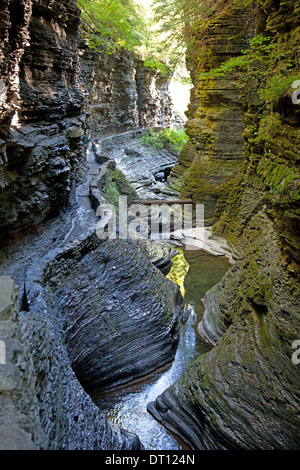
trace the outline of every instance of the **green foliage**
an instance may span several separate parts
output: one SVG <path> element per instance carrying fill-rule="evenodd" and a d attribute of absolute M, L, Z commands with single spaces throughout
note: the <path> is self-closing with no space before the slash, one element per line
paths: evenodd
<path fill-rule="evenodd" d="M 138 46 L 145 42 L 149 33 L 148 27 L 141 9 L 137 3 L 133 0 L 78 0 L 78 5 L 82 13 L 81 17 L 82 21 L 82 33 L 88 42 L 91 48 L 103 47 L 107 53 L 112 53 L 121 48 L 129 50 L 133 50 Z"/>
<path fill-rule="evenodd" d="M 122 49 L 135 52 L 140 58 L 144 60 L 147 67 L 158 69 L 163 76 L 170 74 L 174 69 L 178 61 L 173 62 L 170 58 L 174 52 L 184 61 L 184 52 L 178 51 L 177 43 L 172 46 L 173 53 L 169 51 L 169 45 L 164 47 L 165 38 L 161 36 L 161 32 L 157 27 L 157 19 L 150 18 L 149 11 L 147 16 L 142 0 L 78 0 L 78 5 L 81 9 L 82 31 L 82 35 L 87 41 L 91 48 L 103 48 L 105 52 L 110 54 Z"/>
<path fill-rule="evenodd" d="M 272 197 L 273 203 L 279 205 L 287 205 L 295 203 L 299 204 L 300 198 L 300 186 L 299 184 L 300 180 L 299 175 L 296 174 L 293 167 L 288 167 L 284 159 L 268 159 L 268 155 L 267 155 L 264 162 L 263 173 L 265 183 Z"/>
<path fill-rule="evenodd" d="M 107 203 L 112 205 L 115 207 L 117 214 L 119 211 L 119 198 L 121 194 L 127 196 L 129 203 L 133 200 L 139 199 L 139 197 L 135 190 L 128 181 L 122 171 L 117 168 L 109 169 L 98 182 L 98 186 L 101 192 L 104 196 Z"/>
<path fill-rule="evenodd" d="M 105 192 L 105 196 L 107 203 L 113 205 L 118 211 L 119 203 L 119 198 L 120 194 L 117 187 L 117 183 L 114 181 L 109 181 Z"/>
<path fill-rule="evenodd" d="M 271 76 L 266 87 L 262 89 L 259 93 L 261 98 L 267 103 L 273 103 L 279 100 L 285 91 L 292 90 L 291 86 L 295 80 L 299 80 L 299 76 L 294 75 L 284 76 L 282 72 L 272 77 Z"/>
<path fill-rule="evenodd" d="M 78 0 L 77 3 L 81 10 L 82 28 L 82 34 L 91 48 L 103 48 L 106 53 L 113 53 L 121 49 L 133 51 L 144 60 L 147 67 L 158 69 L 164 75 L 168 75 L 176 69 L 178 64 L 185 65 L 185 51 L 186 41 L 192 22 L 193 11 L 201 4 L 211 3 L 213 0 L 154 0 L 153 10 L 146 9 L 143 0 Z M 188 80 L 180 68 L 179 80 Z"/>
<path fill-rule="evenodd" d="M 255 139 L 256 143 L 266 142 L 267 143 L 271 142 L 274 138 L 275 133 L 279 130 L 282 125 L 282 122 L 279 115 L 275 114 L 271 115 L 267 114 L 267 115 L 261 118 L 259 128 L 256 134 L 256 138 Z"/>
<path fill-rule="evenodd" d="M 164 147 L 164 143 L 160 137 L 158 132 L 157 132 L 153 130 L 148 131 L 150 132 L 145 133 L 140 137 L 140 141 L 142 145 L 144 145 L 148 147 L 154 148 L 158 150 L 162 150 Z"/>
<path fill-rule="evenodd" d="M 228 7 L 229 3 L 225 0 L 153 0 L 154 20 L 156 24 L 156 28 L 153 35 L 152 42 L 156 40 L 157 44 L 154 47 L 156 56 L 164 57 L 167 62 L 173 70 L 177 65 L 182 65 L 185 61 L 185 51 L 187 50 L 189 56 L 198 55 L 200 51 L 197 47 L 199 27 L 208 22 L 218 11 Z M 233 4 L 240 6 L 246 6 L 254 0 L 233 0 Z"/>
<path fill-rule="evenodd" d="M 245 71 L 245 69 L 253 69 L 253 72 L 263 75 L 265 69 L 273 56 L 275 45 L 270 42 L 270 38 L 265 37 L 262 35 L 258 35 L 249 41 L 249 49 L 243 50 L 240 56 L 234 57 L 223 63 L 220 67 L 201 74 L 199 78 L 209 77 L 210 78 L 215 78 L 222 77 L 235 70 L 241 70 Z"/>
<path fill-rule="evenodd" d="M 164 57 L 171 68 L 175 69 L 177 65 L 183 65 L 185 61 L 185 52 L 186 48 L 192 49 L 193 37 L 193 33 L 195 29 L 196 22 L 199 17 L 200 12 L 208 9 L 210 4 L 215 2 L 211 0 L 153 0 L 154 20 L 157 26 L 153 36 L 153 41 L 158 43 L 154 47 L 156 55 Z"/>
<path fill-rule="evenodd" d="M 147 15 L 143 0 L 76 0 L 81 10 L 82 28 L 82 34 L 91 48 L 102 48 L 108 53 L 113 53 L 120 49 L 124 49 L 135 52 L 144 59 L 148 67 L 159 69 L 164 76 L 181 66 L 185 66 L 185 52 L 187 48 L 191 54 L 197 41 L 196 37 L 199 26 L 214 14 L 218 8 L 224 6 L 224 0 L 153 0 L 152 13 Z M 239 5 L 248 5 L 252 0 L 232 0 Z M 183 81 L 187 80 L 186 74 L 179 72 L 179 79 Z M 181 71 L 186 69 L 181 67 Z"/>
<path fill-rule="evenodd" d="M 241 6 L 246 6 L 250 5 L 253 1 L 254 0 L 233 0 L 233 4 Z"/>
<path fill-rule="evenodd" d="M 154 148 L 158 150 L 161 150 L 165 148 L 168 148 L 177 153 L 179 153 L 183 147 L 188 141 L 189 138 L 183 129 L 167 128 L 163 130 L 157 131 L 151 130 L 140 137 L 140 140 L 143 145 Z"/>
<path fill-rule="evenodd" d="M 270 198 L 274 204 L 283 206 L 294 204 L 299 204 L 300 196 L 300 180 L 299 173 L 295 164 L 299 147 L 299 135 L 297 130 L 289 129 L 288 126 L 284 126 L 278 113 L 270 115 L 266 115 L 260 120 L 260 124 L 256 139 L 258 143 L 263 143 L 265 147 L 265 153 L 261 158 L 257 168 L 257 172 L 262 178 L 269 192 Z"/>
<path fill-rule="evenodd" d="M 165 142 L 165 144 L 175 151 L 180 152 L 182 148 L 186 145 L 189 139 L 189 138 L 183 129 L 168 128 L 163 131 L 162 130 L 163 136 L 164 137 L 162 137 Z"/>
<path fill-rule="evenodd" d="M 259 77 L 261 81 L 262 86 L 258 93 L 261 99 L 267 104 L 275 103 L 291 86 L 293 82 L 299 79 L 299 75 L 295 75 L 293 71 L 293 63 L 288 53 L 282 61 L 282 52 L 271 39 L 262 35 L 258 35 L 249 41 L 249 49 L 243 50 L 240 56 L 234 57 L 223 63 L 220 67 L 207 72 L 201 73 L 199 79 L 208 78 L 214 79 L 225 76 L 234 71 L 238 71 L 242 80 L 252 77 Z M 273 75 L 266 77 L 266 70 L 272 69 Z M 280 66 L 278 70 L 278 63 Z"/>
<path fill-rule="evenodd" d="M 109 177 L 111 181 L 112 185 L 111 189 L 114 196 L 115 198 L 116 194 L 115 188 L 117 190 L 118 194 L 126 195 L 128 197 L 128 201 L 131 202 L 132 200 L 136 200 L 140 198 L 139 197 L 135 190 L 132 186 L 128 181 L 122 171 L 117 168 L 113 169 L 115 170 L 110 170 L 109 173 Z"/>
<path fill-rule="evenodd" d="M 164 76 L 168 75 L 170 72 L 170 68 L 164 63 L 158 59 L 152 56 L 153 57 L 146 57 L 144 62 L 145 66 L 151 68 L 160 70 L 161 74 Z"/>

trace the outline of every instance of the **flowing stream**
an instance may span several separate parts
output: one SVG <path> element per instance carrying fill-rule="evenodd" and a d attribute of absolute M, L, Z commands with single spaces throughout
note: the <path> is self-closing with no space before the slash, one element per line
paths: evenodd
<path fill-rule="evenodd" d="M 172 363 L 136 384 L 132 384 L 94 399 L 99 407 L 108 417 L 112 424 L 137 434 L 146 450 L 174 450 L 187 448 L 183 442 L 178 438 L 168 431 L 147 412 L 147 404 L 154 400 L 178 379 L 189 362 L 197 355 L 204 353 L 210 349 L 197 335 L 195 327 L 203 312 L 203 306 L 201 300 L 206 292 L 221 279 L 230 266 L 229 262 L 222 256 L 216 256 L 199 251 L 185 251 L 179 248 L 180 254 L 174 260 L 174 266 L 171 272 L 170 277 L 181 286 L 186 303 L 191 309 L 191 314 L 187 322 L 182 326 L 179 339 Z M 24 284 L 26 268 L 34 260 L 37 251 L 44 257 L 53 247 L 53 243 L 62 245 L 81 238 L 94 230 L 98 219 L 90 206 L 89 193 L 89 181 L 99 170 L 99 166 L 94 160 L 94 152 L 88 152 L 86 175 L 86 180 L 77 187 L 75 209 L 62 211 L 60 218 L 48 221 L 43 232 L 34 234 L 1 254 L 0 259 L 2 271 L 5 275 L 12 275 L 20 285 Z M 156 180 L 149 177 L 150 183 L 147 187 L 147 194 L 142 193 L 141 196 L 170 197 L 170 193 L 158 194 L 157 189 L 161 189 Z M 168 160 L 163 161 L 159 160 L 154 170 L 159 171 L 171 164 Z M 139 159 L 139 165 L 135 165 L 138 173 L 144 173 Z M 139 180 L 136 184 L 143 190 Z M 67 226 L 69 231 L 64 231 Z"/>
<path fill-rule="evenodd" d="M 173 273 L 180 281 L 186 303 L 191 309 L 191 313 L 186 323 L 182 326 L 174 360 L 169 366 L 138 383 L 124 387 L 94 399 L 98 406 L 107 416 L 112 423 L 138 435 L 146 450 L 172 450 L 189 449 L 182 441 L 167 430 L 147 412 L 147 404 L 152 401 L 178 379 L 189 362 L 197 355 L 207 352 L 210 348 L 197 335 L 195 327 L 203 312 L 203 305 L 201 301 L 206 291 L 219 282 L 230 266 L 229 262 L 223 257 L 218 257 L 199 251 L 184 251 L 174 262 Z"/>
<path fill-rule="evenodd" d="M 194 250 L 187 251 L 183 248 L 174 247 L 180 252 L 173 260 L 173 267 L 168 277 L 180 286 L 185 302 L 191 313 L 186 323 L 182 325 L 178 342 L 174 351 L 174 362 L 138 382 L 125 386 L 114 391 L 109 391 L 93 398 L 96 404 L 109 419 L 112 424 L 132 432 L 138 435 L 146 450 L 177 450 L 189 448 L 179 438 L 168 431 L 147 412 L 147 404 L 153 401 L 178 379 L 189 362 L 196 356 L 209 351 L 209 346 L 198 337 L 196 326 L 203 313 L 203 304 L 201 300 L 209 289 L 219 282 L 225 273 L 231 266 L 224 256 L 215 256 L 204 251 Z M 132 139 L 118 146 L 113 145 L 105 147 L 106 139 L 102 144 L 102 151 L 114 159 L 118 167 L 137 191 L 142 199 L 163 199 L 177 197 L 168 186 L 168 179 L 166 175 L 163 181 L 157 181 L 157 176 L 174 165 L 177 159 L 167 153 L 154 151 L 143 147 L 138 139 Z"/>

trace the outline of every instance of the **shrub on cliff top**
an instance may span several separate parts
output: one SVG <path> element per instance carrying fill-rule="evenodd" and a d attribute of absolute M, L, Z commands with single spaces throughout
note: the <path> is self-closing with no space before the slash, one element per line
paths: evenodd
<path fill-rule="evenodd" d="M 142 144 L 156 149 L 161 150 L 165 148 L 168 148 L 176 153 L 180 153 L 180 152 L 184 145 L 188 142 L 189 138 L 183 129 L 167 128 L 160 131 L 151 130 L 145 134 L 142 135 L 140 139 Z"/>

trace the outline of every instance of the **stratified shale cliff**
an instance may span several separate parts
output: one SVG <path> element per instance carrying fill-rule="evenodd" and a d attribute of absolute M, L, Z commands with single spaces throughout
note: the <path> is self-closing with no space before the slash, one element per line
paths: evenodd
<path fill-rule="evenodd" d="M 175 122 L 176 117 L 169 91 L 169 80 L 157 70 L 146 67 L 143 61 L 138 59 L 135 55 L 129 52 L 119 52 L 109 55 L 100 50 L 91 49 L 80 40 L 81 78 L 88 94 L 88 104 L 87 111 L 89 115 L 88 124 L 92 129 L 92 134 L 96 136 L 116 133 L 141 128 L 167 126 Z"/>
<path fill-rule="evenodd" d="M 123 51 L 109 55 L 98 49 L 92 50 L 80 39 L 80 11 L 73 0 L 50 2 L 39 0 L 6 0 L 1 10 L 0 101 L 0 173 L 1 203 L 0 216 L 1 238 L 36 225 L 57 212 L 67 203 L 71 189 L 78 178 L 79 167 L 89 138 L 145 127 L 168 125 L 176 120 L 168 90 L 168 77 L 161 77 L 158 71 L 148 68 L 132 54 Z"/>
<path fill-rule="evenodd" d="M 6 0 L 1 4 L 0 21 L 0 187 L 1 269 L 0 288 L 0 449 L 18 449 L 137 450 L 143 447 L 135 434 L 112 427 L 96 406 L 89 394 L 136 379 L 173 359 L 172 346 L 177 337 L 184 306 L 179 288 L 165 277 L 161 270 L 170 268 L 172 254 L 168 251 L 133 243 L 100 242 L 95 233 L 96 216 L 89 197 L 89 182 L 102 172 L 101 165 L 95 162 L 93 167 L 85 157 L 87 144 L 91 137 L 143 127 L 168 125 L 175 116 L 169 106 L 168 79 L 164 79 L 125 52 L 108 57 L 101 51 L 89 51 L 80 39 L 80 12 L 74 0 L 51 1 L 39 0 Z"/>
<path fill-rule="evenodd" d="M 1 291 L 0 308 L 0 340 L 6 344 L 5 364 L 0 364 L 0 450 L 63 450 L 140 449 L 142 445 L 134 434 L 111 428 L 109 422 L 101 414 L 89 395 L 83 389 L 75 375 L 71 365 L 58 319 L 46 315 L 46 310 L 40 302 L 28 311 L 23 310 L 19 312 L 18 301 L 18 288 L 11 277 L 3 276 L 0 280 Z"/>
<path fill-rule="evenodd" d="M 243 162 L 243 133 L 245 126 L 245 110 L 244 103 L 241 99 L 241 91 L 238 85 L 238 77 L 235 72 L 227 73 L 217 78 L 203 77 L 199 79 L 199 75 L 219 66 L 223 62 L 240 54 L 242 50 L 246 48 L 251 38 L 255 33 L 255 24 L 253 8 L 251 4 L 246 7 L 240 5 L 238 1 L 231 9 L 226 4 L 222 13 L 210 16 L 201 28 L 201 33 L 195 31 L 193 50 L 187 52 L 187 64 L 194 86 L 191 93 L 191 98 L 187 115 L 186 131 L 189 136 L 189 141 L 178 159 L 178 164 L 172 171 L 172 175 L 178 179 L 176 186 L 180 188 L 182 197 L 192 198 L 205 204 L 205 214 L 206 220 L 212 223 L 216 220 L 217 214 L 215 210 L 217 202 L 221 203 L 230 191 L 241 170 Z"/>
<path fill-rule="evenodd" d="M 83 155 L 84 148 L 81 137 L 84 133 L 84 118 L 83 114 L 84 96 L 82 85 L 78 82 L 78 59 L 77 48 L 79 21 L 79 10 L 73 1 L 55 2 L 17 0 L 6 2 L 2 8 L 1 27 L 2 36 L 1 79 L 2 92 L 1 97 L 1 158 L 0 162 L 1 186 L 1 211 L 0 216 L 1 238 L 12 232 L 23 230 L 44 220 L 47 215 L 55 213 L 66 202 L 72 185 L 71 177 Z"/>
<path fill-rule="evenodd" d="M 245 118 L 245 132 L 244 162 L 239 179 L 219 209 L 219 220 L 213 227 L 214 233 L 225 236 L 239 254 L 239 259 L 219 284 L 207 293 L 204 300 L 206 309 L 198 331 L 212 346 L 211 351 L 199 357 L 175 384 L 149 405 L 150 412 L 197 449 L 300 449 L 299 393 L 299 363 L 293 359 L 293 342 L 300 339 L 299 294 L 299 157 L 300 153 L 299 128 L 299 104 L 292 99 L 293 90 L 288 86 L 278 94 L 274 88 L 289 76 L 299 77 L 299 25 L 300 1 L 274 1 L 254 2 L 255 19 L 259 19 L 258 30 L 273 39 L 272 57 L 260 78 L 249 83 Z M 193 134 L 192 142 L 201 142 L 203 133 Z M 201 178 L 195 173 L 195 184 L 202 191 Z M 258 90 L 264 86 L 268 92 L 259 99 Z M 278 82 L 271 80 L 279 76 Z M 194 174 L 192 165 L 190 177 Z M 226 141 L 223 149 L 226 154 Z M 232 22 L 235 17 L 233 8 Z M 269 96 L 275 97 L 268 101 Z"/>
<path fill-rule="evenodd" d="M 165 278 L 157 268 L 150 263 L 147 248 L 143 243 L 116 241 L 99 244 L 95 243 L 90 247 L 77 248 L 68 252 L 64 252 L 47 265 L 43 274 L 46 302 L 50 311 L 55 312 L 65 332 L 65 339 L 72 366 L 80 382 L 89 393 L 93 394 L 108 389 L 112 389 L 134 379 L 139 378 L 172 361 L 173 357 L 172 344 L 176 339 L 184 309 L 183 300 L 178 286 Z"/>

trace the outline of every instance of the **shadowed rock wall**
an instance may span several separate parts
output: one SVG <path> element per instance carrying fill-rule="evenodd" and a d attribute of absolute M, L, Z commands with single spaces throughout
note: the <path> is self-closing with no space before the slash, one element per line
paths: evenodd
<path fill-rule="evenodd" d="M 0 363 L 0 449 L 5 450 L 36 450 L 40 449 L 61 450 L 141 449 L 141 444 L 135 435 L 119 430 L 112 430 L 109 423 L 80 385 L 71 366 L 58 320 L 47 316 L 41 306 L 27 312 L 23 310 L 19 312 L 18 289 L 12 278 L 3 275 L 0 279 L 0 339 L 5 345 L 5 363 Z"/>
<path fill-rule="evenodd" d="M 132 54 L 125 51 L 109 55 L 100 50 L 90 50 L 80 39 L 80 11 L 73 0 L 64 0 L 59 2 L 40 0 L 6 0 L 0 14 L 1 35 L 0 70 L 1 74 L 0 87 L 0 202 L 0 238 L 32 227 L 57 213 L 68 202 L 71 188 L 75 185 L 89 138 L 106 134 L 116 133 L 141 127 L 164 126 L 174 123 L 176 118 L 168 91 L 168 77 L 161 77 L 159 72 L 148 68 Z"/>
<path fill-rule="evenodd" d="M 2 16 L 2 31 L 6 32 L 3 43 L 1 68 L 3 72 L 2 93 L 1 136 L 0 163 L 1 206 L 0 215 L 1 237 L 39 223 L 51 214 L 55 213 L 66 202 L 72 185 L 71 176 L 75 171 L 83 155 L 84 116 L 82 115 L 85 95 L 78 79 L 78 62 L 77 47 L 79 20 L 79 10 L 73 1 L 55 2 L 14 0 L 6 3 Z"/>
<path fill-rule="evenodd" d="M 6 243 L 15 233 L 19 249 L 10 247 L 16 266 L 14 276 L 26 284 L 26 292 L 20 289 L 18 313 L 14 279 L 10 279 L 13 297 L 12 312 L 0 310 L 0 340 L 7 344 L 7 364 L 0 364 L 0 446 L 6 449 L 130 449 L 134 450 L 142 448 L 138 437 L 125 431 L 112 428 L 79 382 L 78 377 L 88 390 L 130 380 L 172 360 L 172 344 L 179 327 L 182 303 L 175 286 L 170 288 L 170 296 L 165 296 L 166 284 L 170 287 L 170 282 L 155 268 L 144 252 L 140 253 L 141 265 L 134 267 L 136 248 L 128 249 L 127 272 L 121 267 L 127 258 L 115 259 L 116 253 L 103 254 L 118 264 L 118 272 L 114 272 L 107 288 L 107 305 L 118 312 L 120 338 L 113 344 L 103 336 L 103 361 L 97 356 L 98 366 L 103 364 L 103 375 L 96 380 L 91 368 L 84 373 L 90 348 L 80 362 L 74 337 L 82 335 L 80 331 L 74 332 L 71 323 L 76 317 L 64 317 L 70 300 L 62 280 L 71 274 L 63 262 L 61 291 L 55 294 L 61 297 L 61 311 L 57 311 L 53 285 L 49 291 L 46 304 L 41 284 L 43 270 L 39 264 L 41 255 L 40 250 L 29 249 L 23 259 L 21 242 L 24 231 L 58 214 L 70 199 L 79 176 L 85 168 L 84 159 L 88 136 L 95 131 L 103 133 L 119 132 L 139 126 L 144 109 L 138 109 L 135 73 L 137 62 L 128 54 L 111 57 L 87 50 L 82 54 L 82 45 L 79 36 L 80 12 L 73 0 L 52 1 L 38 0 L 4 0 L 1 5 L 0 28 L 0 234 L 4 248 L 2 260 L 10 273 L 10 261 Z M 61 244 L 70 235 L 85 240 L 78 246 L 77 259 L 70 259 L 76 280 L 71 277 L 67 282 L 69 288 L 86 274 L 80 248 L 92 258 L 86 227 L 92 230 L 95 215 L 88 205 L 80 208 L 88 220 L 84 228 L 76 226 L 77 199 L 74 206 L 64 213 L 71 226 L 63 226 L 60 217 L 55 218 Z M 124 283 L 148 282 L 148 290 L 134 293 L 123 310 L 120 300 L 124 293 L 117 289 L 115 274 L 124 277 Z M 138 361 L 132 348 L 134 321 L 128 318 L 132 306 L 132 315 L 139 316 L 144 353 Z M 165 118 L 155 116 L 161 106 L 160 92 L 154 90 L 152 106 L 145 125 L 170 123 L 172 111 Z M 43 254 L 50 249 L 57 238 L 50 236 L 45 223 Z M 78 297 L 82 295 L 82 313 L 88 325 L 90 310 L 85 308 L 86 290 L 80 285 Z M 108 261 L 91 259 L 96 277 Z M 151 344 L 152 325 L 157 319 L 160 325 L 157 331 L 157 343 Z M 143 322 L 143 316 L 149 313 L 156 295 L 155 315 Z M 92 341 L 93 334 L 87 325 L 83 346 Z M 122 343 L 124 350 L 117 348 L 127 330 L 129 341 Z M 97 302 L 103 306 L 101 288 L 97 292 Z M 98 325 L 100 337 L 104 332 L 101 316 Z M 0 279 L 1 293 L 6 291 L 5 279 Z M 155 293 L 150 285 L 153 278 L 157 279 Z M 115 338 L 113 323 L 110 331 L 112 342 Z M 154 254 L 155 263 L 161 263 L 161 257 Z M 112 362 L 108 346 L 116 355 Z M 91 116 L 91 122 L 87 123 L 87 109 Z M 147 350 L 152 346 L 153 361 Z M 88 186 L 82 197 L 88 199 Z M 31 234 L 36 240 L 42 232 Z M 74 312 L 78 298 L 74 296 Z M 73 235 L 74 226 L 80 233 Z M 84 54 L 91 60 L 87 65 Z M 149 281 L 142 277 L 149 273 Z"/>
<path fill-rule="evenodd" d="M 147 250 L 142 243 L 116 241 L 103 243 L 86 253 L 82 249 L 67 253 L 55 260 L 43 274 L 48 310 L 56 313 L 65 332 L 65 339 L 72 366 L 80 382 L 90 394 L 113 388 L 145 375 L 173 360 L 172 345 L 176 339 L 184 309 L 184 304 L 178 286 L 168 280 L 149 262 Z"/>
<path fill-rule="evenodd" d="M 89 118 L 90 133 L 96 137 L 128 131 L 133 129 L 171 125 L 175 123 L 177 116 L 169 92 L 169 77 L 165 77 L 157 70 L 146 67 L 143 61 L 139 60 L 135 55 L 126 51 L 118 52 L 111 55 L 106 54 L 100 49 L 89 49 L 84 43 L 80 41 L 81 78 L 87 92 L 89 104 L 87 110 Z"/>

